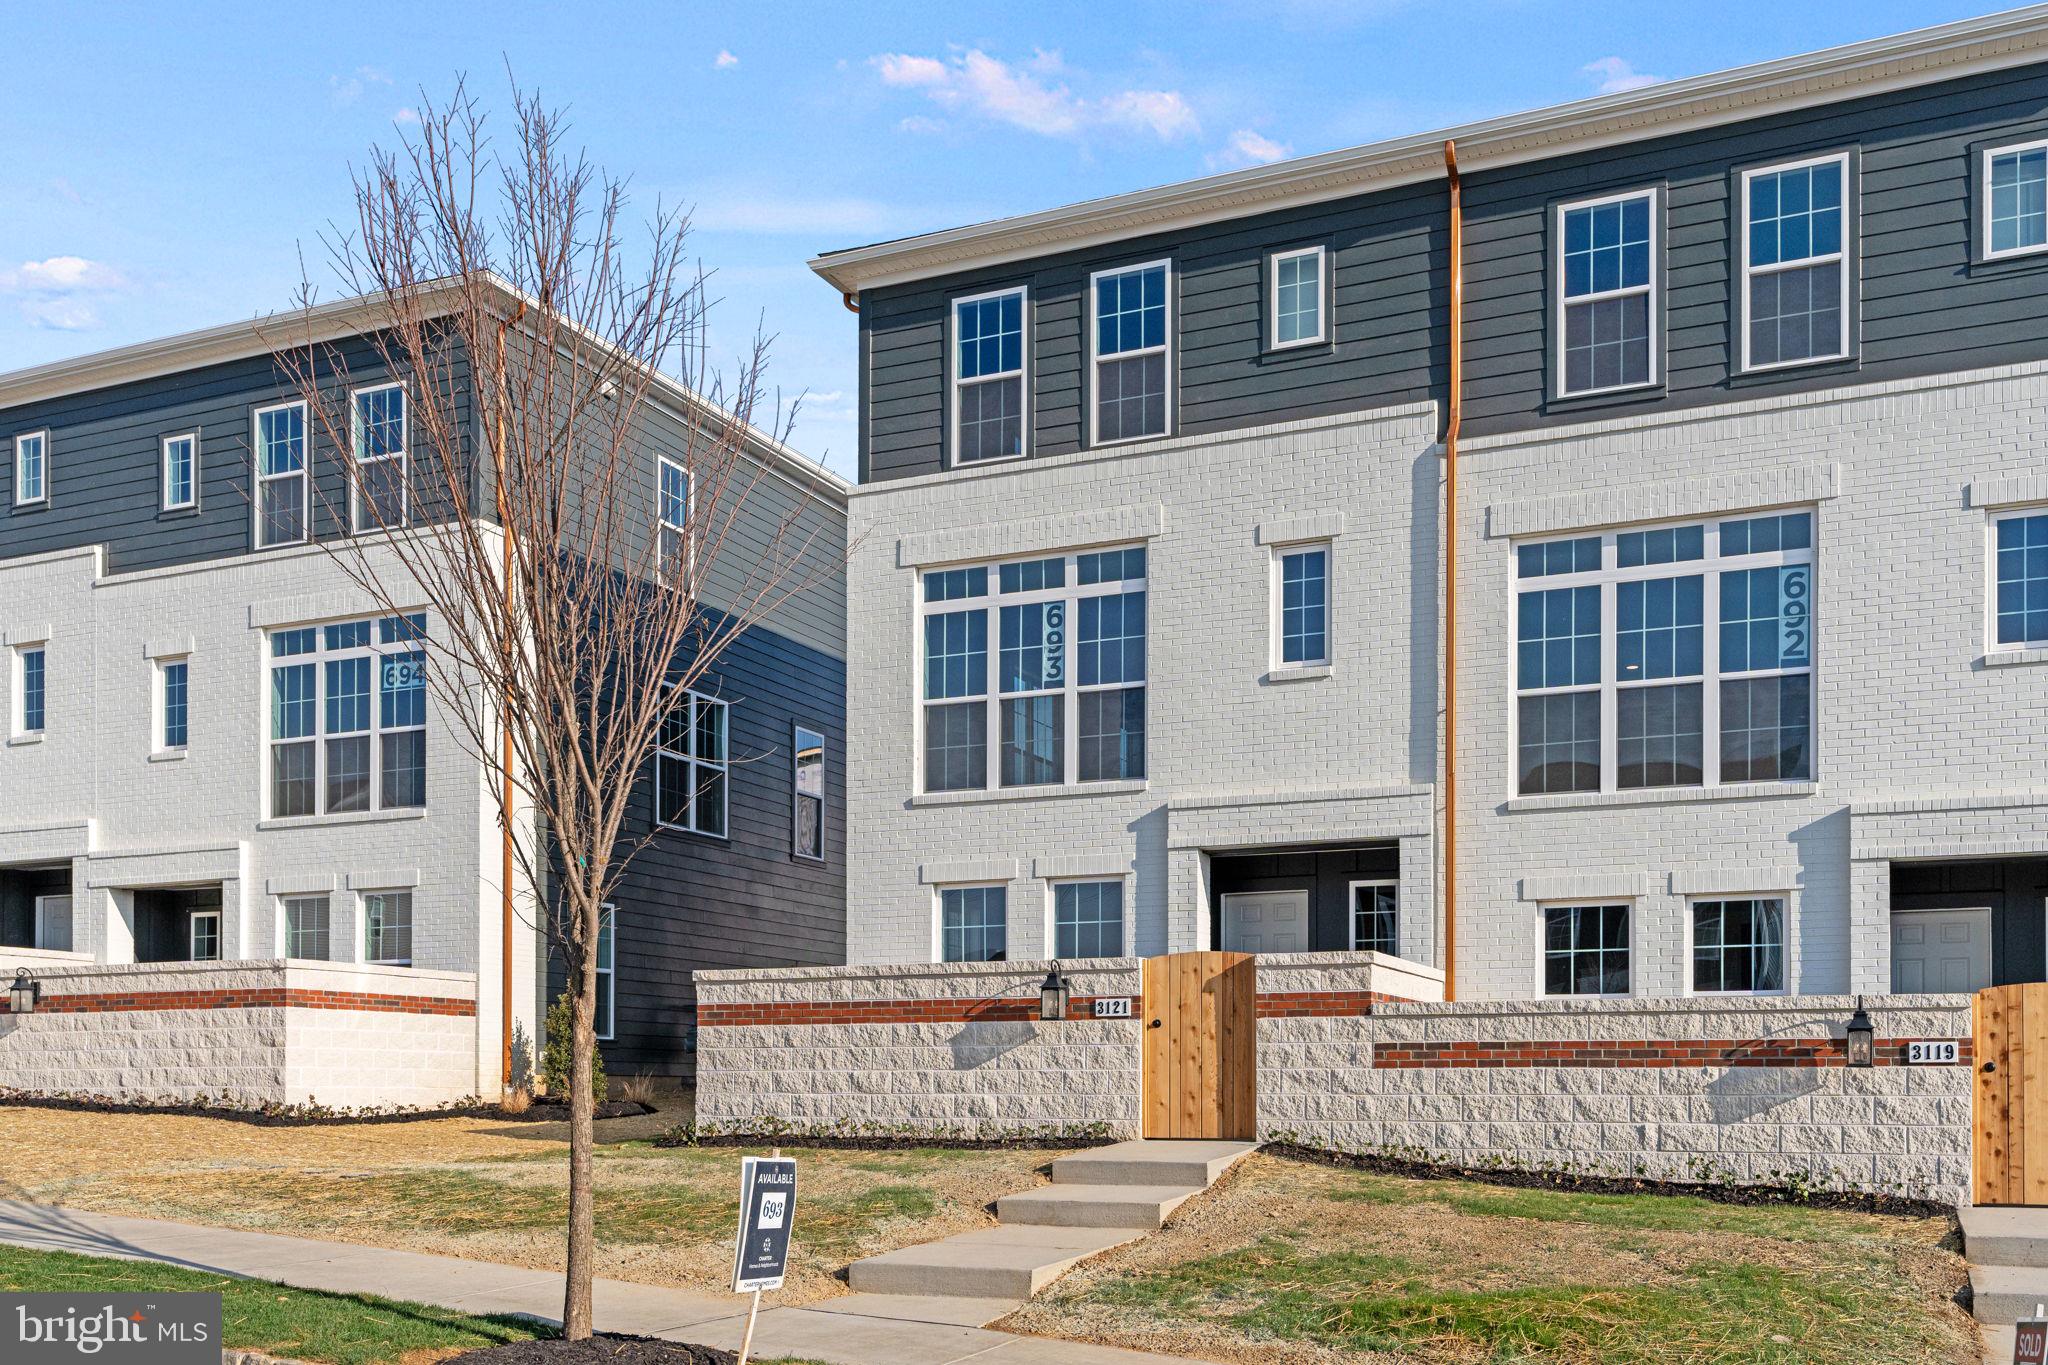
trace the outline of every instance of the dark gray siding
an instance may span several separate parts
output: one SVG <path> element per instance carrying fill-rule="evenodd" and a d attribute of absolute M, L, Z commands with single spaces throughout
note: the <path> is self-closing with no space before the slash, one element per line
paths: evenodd
<path fill-rule="evenodd" d="M 1466 176 L 1465 430 L 1471 434 L 2005 363 L 2048 356 L 2048 257 L 1973 262 L 1975 148 L 2048 134 L 2048 65 L 2038 64 Z M 862 293 L 862 481 L 931 473 L 946 466 L 946 313 L 949 298 L 1018 282 L 1031 286 L 1034 455 L 1074 450 L 1085 440 L 1083 296 L 1089 271 L 1168 255 L 1178 269 L 1179 431 L 1194 433 L 1447 396 L 1447 190 L 1440 181 L 970 273 Z M 1851 152 L 1858 184 L 1860 305 L 1850 359 L 1749 377 L 1731 374 L 1735 280 L 1730 202 L 1738 168 L 1835 150 Z M 1665 381 L 1656 389 L 1618 397 L 1554 402 L 1546 379 L 1548 215 L 1555 202 L 1650 185 L 1665 187 Z M 1264 352 L 1263 259 L 1270 251 L 1320 241 L 1333 250 L 1334 344 L 1276 356 Z"/>
<path fill-rule="evenodd" d="M 254 548 L 251 509 L 253 411 L 295 397 L 290 378 L 271 356 L 264 355 L 0 409 L 0 554 L 0 559 L 104 543 L 110 572 L 143 570 L 247 553 Z M 199 507 L 190 511 L 161 511 L 160 439 L 195 430 L 200 434 Z M 322 536 L 338 532 L 347 504 L 342 456 L 313 423 L 313 525 Z M 39 428 L 49 430 L 47 505 L 13 508 L 12 437 Z M 371 343 L 358 339 L 337 344 L 349 384 L 378 383 L 386 374 Z"/>
<path fill-rule="evenodd" d="M 1310 849 L 1272 854 L 1214 857 L 1211 863 L 1210 892 L 1211 942 L 1223 943 L 1222 897 L 1235 893 L 1305 890 L 1310 894 L 1310 951 L 1348 951 L 1351 946 L 1350 883 L 1355 880 L 1399 879 L 1399 845 L 1388 844 L 1346 849 Z"/>

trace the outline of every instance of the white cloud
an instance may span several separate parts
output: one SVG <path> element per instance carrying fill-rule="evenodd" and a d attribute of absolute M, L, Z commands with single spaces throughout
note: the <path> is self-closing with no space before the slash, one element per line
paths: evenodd
<path fill-rule="evenodd" d="M 346 106 L 356 103 L 370 86 L 380 85 L 387 86 L 392 84 L 392 76 L 378 68 L 366 65 L 357 67 L 349 76 L 333 75 L 329 77 L 330 95 L 331 101 L 338 106 Z"/>
<path fill-rule="evenodd" d="M 898 131 L 907 133 L 924 135 L 942 132 L 946 126 L 944 121 L 921 115 L 912 115 L 899 120 L 896 126 Z"/>
<path fill-rule="evenodd" d="M 1617 93 L 1637 89 L 1662 82 L 1667 78 L 1662 76 L 1637 72 L 1628 60 L 1619 56 L 1605 56 L 1581 67 L 1582 74 L 1595 78 L 1598 83 L 1597 90 L 1600 94 Z"/>
<path fill-rule="evenodd" d="M 1210 167 L 1219 170 L 1267 164 L 1284 159 L 1293 153 L 1290 145 L 1276 141 L 1250 129 L 1237 129 L 1228 137 L 1222 149 L 1207 158 Z"/>
<path fill-rule="evenodd" d="M 396 110 L 392 117 L 393 123 L 399 125 L 418 125 L 421 121 L 420 116 L 416 110 L 408 105 Z"/>
<path fill-rule="evenodd" d="M 70 297 L 27 299 L 20 306 L 21 314 L 31 325 L 42 328 L 66 331 L 86 331 L 100 327 L 100 317 L 89 303 Z"/>
<path fill-rule="evenodd" d="M 1137 89 L 1112 90 L 1097 96 L 1078 94 L 1059 76 L 1071 74 L 1057 51 L 1037 50 L 1029 60 L 1016 66 L 974 48 L 945 59 L 901 53 L 880 54 L 870 60 L 883 83 L 894 88 L 921 91 L 942 108 L 1046 136 L 1068 137 L 1099 128 L 1143 131 L 1168 142 L 1199 131 L 1199 120 L 1191 105 L 1176 91 Z"/>
<path fill-rule="evenodd" d="M 716 69 L 728 69 L 736 67 L 740 64 L 740 59 L 729 50 L 721 49 L 715 56 L 713 64 Z"/>
<path fill-rule="evenodd" d="M 93 329 L 101 323 L 92 298 L 120 289 L 128 283 L 120 272 L 102 263 L 72 255 L 62 255 L 0 269 L 0 293 L 18 295 L 20 315 L 33 326 L 73 331 Z"/>

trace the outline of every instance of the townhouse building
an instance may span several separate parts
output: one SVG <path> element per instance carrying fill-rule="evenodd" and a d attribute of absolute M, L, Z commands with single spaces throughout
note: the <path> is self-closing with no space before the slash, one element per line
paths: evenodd
<path fill-rule="evenodd" d="M 349 510 L 377 471 L 406 460 L 409 405 L 419 400 L 379 367 L 373 300 L 344 300 L 288 322 L 346 361 L 353 448 L 336 448 L 273 351 L 284 322 L 237 323 L 0 376 L 0 955 L 10 970 L 25 963 L 73 1012 L 154 1008 L 122 999 L 179 992 L 184 1024 L 142 1025 L 48 1085 L 23 1038 L 11 1039 L 0 1084 L 356 1102 L 443 1101 L 500 1085 L 501 1039 L 516 1031 L 529 1062 L 560 969 L 550 972 L 541 914 L 522 885 L 508 940 L 495 779 L 426 679 L 422 644 L 449 628 L 425 610 L 392 616 L 317 542 L 364 528 Z M 780 525 L 812 545 L 811 583 L 735 640 L 689 698 L 687 722 L 672 726 L 625 837 L 643 844 L 622 883 L 599 946 L 599 1025 L 613 1072 L 683 1073 L 692 1065 L 692 970 L 706 966 L 837 962 L 843 955 L 844 483 L 788 448 L 759 436 L 748 444 L 747 503 L 700 592 L 707 611 L 727 610 Z M 698 400 L 665 378 L 642 411 L 639 457 L 645 460 L 645 535 L 695 514 L 681 455 Z M 226 1026 L 195 1041 L 189 1011 L 282 1010 L 281 1020 L 251 1016 L 236 1027 L 290 1038 L 310 1007 L 359 1014 L 358 1047 L 334 1037 L 278 1058 L 214 1065 L 217 1048 L 243 1045 Z M 423 1044 L 396 1019 L 435 1029 L 432 1077 L 398 1078 Z"/>
<path fill-rule="evenodd" d="M 1458 999 L 1957 991 L 2048 974 L 2048 11 L 2043 5 L 1815 54 L 819 257 L 812 267 L 860 312 L 861 480 L 850 496 L 849 962 L 889 963 L 1143 955 L 1199 949 L 1383 951 L 1444 969 Z"/>

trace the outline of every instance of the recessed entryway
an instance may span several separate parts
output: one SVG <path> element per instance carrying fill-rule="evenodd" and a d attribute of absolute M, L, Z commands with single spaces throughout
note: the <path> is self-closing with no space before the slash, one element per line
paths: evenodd
<path fill-rule="evenodd" d="M 1891 985 L 1897 992 L 1974 992 L 1991 986 L 2048 980 L 2048 858 L 1898 863 L 1891 864 Z"/>

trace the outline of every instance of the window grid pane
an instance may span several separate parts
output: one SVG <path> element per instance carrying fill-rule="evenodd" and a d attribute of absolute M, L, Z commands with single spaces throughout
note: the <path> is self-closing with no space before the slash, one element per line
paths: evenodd
<path fill-rule="evenodd" d="M 327 960 L 331 957 L 330 909 L 327 897 L 289 898 L 285 903 L 286 937 L 285 956 L 298 959 Z"/>
<path fill-rule="evenodd" d="M 1317 549 L 1284 554 L 1281 562 L 1282 662 L 1291 664 L 1322 663 L 1327 659 L 1327 550 Z"/>
<path fill-rule="evenodd" d="M 1096 348 L 1096 439 L 1114 441 L 1164 433 L 1166 429 L 1167 342 L 1166 267 L 1163 263 L 1096 278 L 1093 292 Z"/>
<path fill-rule="evenodd" d="M 1399 954 L 1397 914 L 1398 889 L 1394 884 L 1362 885 L 1353 888 L 1353 945 L 1355 950 Z"/>
<path fill-rule="evenodd" d="M 1784 948 L 1783 901 L 1773 899 L 1699 902 L 1694 905 L 1693 990 L 1700 992 L 1774 992 L 1784 989 Z"/>
<path fill-rule="evenodd" d="M 46 651 L 39 648 L 22 651 L 21 656 L 21 680 L 22 692 L 21 715 L 23 733 L 40 733 L 46 729 Z"/>
<path fill-rule="evenodd" d="M 974 962 L 1003 961 L 1006 955 L 1006 889 L 1001 887 L 944 888 L 941 892 L 941 932 L 942 960 L 949 962 Z"/>
<path fill-rule="evenodd" d="M 1123 885 L 1121 881 L 1086 883 L 1061 883 L 1055 885 L 1055 957 L 1062 959 L 1120 956 L 1123 951 Z"/>
<path fill-rule="evenodd" d="M 2048 643 L 2048 513 L 1999 520 L 1996 530 L 1996 638 L 2000 645 L 2023 645 Z"/>
<path fill-rule="evenodd" d="M 1277 344 L 1287 345 L 1320 337 L 1323 290 L 1321 253 L 1304 252 L 1275 258 L 1275 339 Z"/>
<path fill-rule="evenodd" d="M 366 959 L 371 962 L 410 965 L 412 957 L 413 897 L 412 892 L 385 892 L 364 896 L 366 938 Z"/>
<path fill-rule="evenodd" d="M 2036 147 L 1994 154 L 1990 159 L 1990 250 L 1994 253 L 2019 251 L 2048 245 L 2048 148 Z"/>
<path fill-rule="evenodd" d="M 162 742 L 165 749 L 178 749 L 187 747 L 188 733 L 188 664 L 181 662 L 164 664 L 162 673 L 163 699 Z"/>
<path fill-rule="evenodd" d="M 1544 992 L 1549 995 L 1625 995 L 1629 993 L 1628 907 L 1622 906 L 1548 907 L 1544 912 Z"/>

